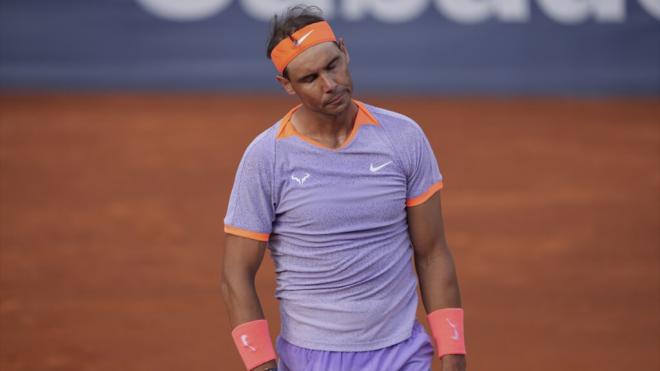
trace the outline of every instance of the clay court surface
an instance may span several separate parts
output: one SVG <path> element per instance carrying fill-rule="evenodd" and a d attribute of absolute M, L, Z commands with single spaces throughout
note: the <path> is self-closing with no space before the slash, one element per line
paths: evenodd
<path fill-rule="evenodd" d="M 146 96 L 4 95 L 0 97 L 0 371 L 172 371 L 243 370 L 229 334 L 230 330 L 219 287 L 223 241 L 222 222 L 234 173 L 243 150 L 254 136 L 281 117 L 294 102 L 285 98 L 210 95 Z M 448 239 L 456 259 L 466 315 L 470 371 L 659 370 L 660 363 L 660 99 L 509 99 L 362 98 L 366 101 L 410 115 L 423 126 L 435 150 L 445 178 L 443 205 Z M 256 283 L 274 336 L 279 326 L 272 262 L 266 257 Z"/>

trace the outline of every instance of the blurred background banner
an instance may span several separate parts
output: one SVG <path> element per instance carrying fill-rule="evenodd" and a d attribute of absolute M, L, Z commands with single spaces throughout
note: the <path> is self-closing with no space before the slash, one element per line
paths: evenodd
<path fill-rule="evenodd" d="M 620 94 L 653 95 L 660 93 L 660 0 L 322 0 L 309 2 L 322 8 L 334 26 L 337 35 L 345 38 L 352 58 L 352 71 L 359 91 L 400 93 L 495 94 Z M 263 0 L 0 0 L 0 87 L 4 89 L 99 89 L 272 91 L 278 89 L 274 79 L 275 70 L 264 55 L 270 16 L 301 1 Z"/>

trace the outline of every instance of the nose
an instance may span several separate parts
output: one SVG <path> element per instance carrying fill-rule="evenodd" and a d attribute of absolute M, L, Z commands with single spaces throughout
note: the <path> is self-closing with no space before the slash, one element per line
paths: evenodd
<path fill-rule="evenodd" d="M 333 92 L 336 88 L 337 84 L 334 80 L 330 75 L 326 73 L 321 73 L 320 76 L 321 81 L 322 81 L 324 92 L 329 93 Z"/>

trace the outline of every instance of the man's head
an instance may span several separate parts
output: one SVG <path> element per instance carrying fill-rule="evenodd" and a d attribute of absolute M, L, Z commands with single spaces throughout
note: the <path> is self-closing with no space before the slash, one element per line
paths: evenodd
<path fill-rule="evenodd" d="M 316 7 L 308 7 L 298 6 L 288 9 L 282 16 L 273 18 L 271 34 L 268 44 L 267 55 L 281 72 L 276 78 L 287 93 L 298 96 L 304 106 L 315 111 L 330 114 L 336 114 L 344 111 L 350 104 L 352 92 L 352 80 L 348 68 L 349 56 L 342 39 L 336 40 L 329 26 L 321 16 L 321 10 Z M 301 47 L 300 52 L 295 49 L 304 42 L 309 43 Z"/>

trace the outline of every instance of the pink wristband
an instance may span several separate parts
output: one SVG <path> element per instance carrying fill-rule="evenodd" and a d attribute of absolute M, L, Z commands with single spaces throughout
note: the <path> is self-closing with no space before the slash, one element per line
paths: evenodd
<path fill-rule="evenodd" d="M 271 340 L 269 332 L 268 324 L 266 320 L 254 320 L 256 321 L 247 322 L 240 325 L 233 329 L 232 334 L 233 339 L 245 366 L 249 370 L 277 358 Z"/>
<path fill-rule="evenodd" d="M 442 308 L 434 311 L 426 316 L 431 329 L 432 335 L 436 342 L 437 354 L 439 358 L 449 354 L 466 354 L 464 339 L 463 318 L 463 309 L 459 308 Z"/>

